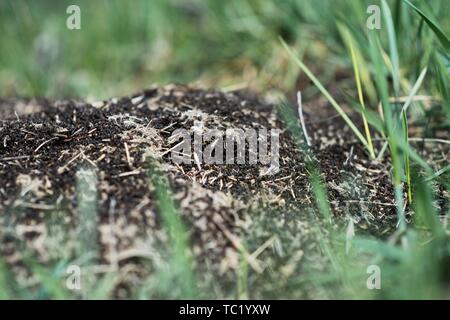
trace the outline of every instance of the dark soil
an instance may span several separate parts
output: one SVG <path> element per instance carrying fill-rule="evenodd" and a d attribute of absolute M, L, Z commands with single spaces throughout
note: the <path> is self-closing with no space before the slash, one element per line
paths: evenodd
<path fill-rule="evenodd" d="M 261 175 L 261 165 L 195 165 L 174 165 L 170 160 L 170 148 L 175 145 L 169 138 L 174 129 L 181 128 L 190 129 L 197 119 L 207 128 L 284 128 L 271 105 L 241 93 L 202 90 L 179 86 L 167 86 L 162 88 L 153 88 L 130 97 L 92 103 L 76 101 L 52 101 L 45 99 L 0 99 L 0 252 L 20 280 L 28 278 L 24 260 L 26 254 L 36 255 L 44 264 L 65 257 L 72 260 L 79 250 L 80 227 L 83 223 L 78 213 L 77 174 L 82 169 L 91 169 L 96 173 L 97 185 L 92 190 L 98 194 L 96 243 L 100 253 L 96 260 L 100 271 L 102 266 L 115 266 L 121 269 L 139 264 L 139 258 L 149 259 L 157 266 L 159 257 L 148 257 L 149 248 L 160 248 L 166 245 L 167 237 L 155 198 L 155 191 L 147 170 L 150 158 L 156 159 L 167 176 L 190 237 L 194 255 L 200 269 L 210 268 L 216 275 L 232 274 L 238 266 L 241 241 L 246 241 L 250 253 L 259 248 L 280 229 L 281 242 L 288 246 L 298 242 L 301 247 L 311 242 L 307 216 L 315 205 L 304 161 L 290 135 L 284 129 L 280 137 L 280 171 L 275 175 Z M 356 142 L 351 132 L 321 99 L 305 105 L 307 126 L 313 141 L 312 148 L 327 186 L 331 206 L 338 222 L 346 223 L 351 218 L 359 231 L 387 237 L 395 228 L 396 220 L 394 198 L 387 161 L 377 162 L 369 159 L 361 145 Z M 289 255 L 282 258 L 279 268 L 289 276 L 289 265 L 296 263 L 301 256 Z M 269 264 L 251 265 L 259 273 Z M 434 150 L 435 154 L 448 154 L 448 149 Z M 305 217 L 293 216 L 294 212 L 305 212 Z"/>

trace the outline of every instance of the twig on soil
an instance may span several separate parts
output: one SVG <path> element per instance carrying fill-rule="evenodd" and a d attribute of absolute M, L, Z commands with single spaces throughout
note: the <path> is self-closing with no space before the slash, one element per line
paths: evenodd
<path fill-rule="evenodd" d="M 127 158 L 128 165 L 130 168 L 130 169 L 132 168 L 132 164 L 131 160 L 128 146 L 126 142 L 124 142 L 125 151 L 126 155 L 126 160 Z"/>
<path fill-rule="evenodd" d="M 65 170 L 70 164 L 81 156 L 83 155 L 83 151 L 80 151 L 80 152 L 62 167 L 58 168 L 57 172 L 59 173 L 57 174 L 60 174 L 64 172 Z"/>
<path fill-rule="evenodd" d="M 82 127 L 80 128 L 74 132 L 71 136 L 73 137 L 77 135 L 82 132 L 84 128 Z"/>
<path fill-rule="evenodd" d="M 141 169 L 137 169 L 137 170 L 121 173 L 117 175 L 113 176 L 114 177 L 124 177 L 132 175 L 137 175 L 141 173 L 142 171 Z"/>
<path fill-rule="evenodd" d="M 94 161 L 98 163 L 99 162 L 103 160 L 106 156 L 107 155 L 103 154 L 101 155 Z"/>
<path fill-rule="evenodd" d="M 384 206 L 391 206 L 395 207 L 396 205 L 397 204 L 385 203 L 374 201 L 356 200 L 340 200 L 342 201 L 335 200 L 330 202 L 334 204 L 339 204 L 339 202 L 350 203 L 361 203 L 377 205 Z"/>
<path fill-rule="evenodd" d="M 344 165 L 348 165 L 346 164 L 351 163 L 351 160 L 353 156 L 353 151 L 354 149 L 353 144 L 350 149 L 349 155 L 344 163 Z"/>
<path fill-rule="evenodd" d="M 25 129 L 21 129 L 19 130 L 25 133 L 30 134 L 34 136 L 38 136 L 36 133 L 29 131 Z"/>
<path fill-rule="evenodd" d="M 160 130 L 162 132 L 169 133 L 171 133 L 166 130 L 170 128 L 179 122 L 172 122 L 171 124 L 167 126 Z"/>
<path fill-rule="evenodd" d="M 171 148 L 167 150 L 162 153 L 161 152 L 161 157 L 168 153 L 172 151 L 183 144 L 184 142 L 185 141 L 181 141 L 181 142 Z"/>
<path fill-rule="evenodd" d="M 98 167 L 96 163 L 94 162 L 85 155 L 83 153 L 83 159 L 87 161 L 94 167 Z"/>
<path fill-rule="evenodd" d="M 0 161 L 9 161 L 14 160 L 27 159 L 31 157 L 26 155 L 24 156 L 9 157 L 1 158 Z"/>
<path fill-rule="evenodd" d="M 201 170 L 201 167 L 198 155 L 196 154 L 198 153 L 194 153 L 193 156 L 194 156 L 194 160 L 197 166 L 199 171 Z"/>
<path fill-rule="evenodd" d="M 35 153 L 44 146 L 52 141 L 56 139 L 58 139 L 58 137 L 54 137 L 50 139 L 45 141 L 37 147 L 34 151 L 34 153 Z"/>
<path fill-rule="evenodd" d="M 310 138 L 309 138 L 305 124 L 303 113 L 302 102 L 301 91 L 298 91 L 297 94 L 297 98 L 298 110 L 300 121 L 305 138 L 306 142 L 308 146 L 311 146 Z"/>

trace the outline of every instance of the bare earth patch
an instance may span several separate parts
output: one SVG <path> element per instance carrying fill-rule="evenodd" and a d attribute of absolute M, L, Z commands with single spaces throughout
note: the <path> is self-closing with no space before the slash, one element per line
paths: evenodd
<path fill-rule="evenodd" d="M 155 200 L 154 187 L 148 173 L 149 159 L 156 160 L 167 177 L 190 238 L 190 244 L 198 272 L 206 280 L 204 285 L 214 287 L 208 276 L 220 279 L 225 285 L 234 283 L 242 253 L 254 274 L 277 278 L 282 288 L 307 265 L 318 270 L 322 267 L 311 225 L 315 204 L 305 165 L 296 146 L 271 105 L 237 92 L 223 92 L 170 85 L 162 88 L 155 87 L 130 97 L 98 102 L 0 99 L 0 252 L 19 280 L 32 287 L 35 282 L 24 259 L 26 255 L 33 255 L 46 265 L 63 258 L 72 261 L 78 259 L 82 250 L 79 239 L 87 222 L 79 215 L 79 195 L 77 191 L 77 171 L 88 169 L 96 174 L 96 185 L 91 192 L 97 195 L 95 240 L 93 246 L 99 248 L 92 271 L 99 273 L 115 270 L 123 274 L 115 292 L 118 297 L 129 297 L 129 287 L 142 276 L 164 268 L 168 238 Z M 318 103 L 307 110 L 306 123 L 312 139 L 313 150 L 327 187 L 336 222 L 345 224 L 352 218 L 357 230 L 384 237 L 392 233 L 396 223 L 394 196 L 387 161 L 378 162 L 370 159 L 340 119 L 327 112 L 319 119 L 307 116 L 330 108 Z M 171 149 L 175 143 L 169 139 L 174 129 L 181 128 L 189 129 L 199 120 L 204 127 L 224 130 L 228 128 L 277 128 L 282 130 L 280 137 L 280 171 L 275 175 L 261 175 L 261 165 L 209 165 L 205 164 L 175 165 L 171 160 Z M 255 298 L 277 296 L 268 284 L 266 290 L 256 293 Z M 434 155 L 444 155 L 449 153 L 445 145 L 432 145 Z M 449 196 L 441 192 L 442 199 Z M 428 146 L 422 148 L 426 154 Z"/>

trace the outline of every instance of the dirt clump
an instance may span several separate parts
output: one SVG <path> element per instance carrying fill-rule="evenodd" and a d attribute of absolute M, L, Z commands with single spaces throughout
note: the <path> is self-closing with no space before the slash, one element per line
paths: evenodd
<path fill-rule="evenodd" d="M 165 258 L 159 249 L 167 247 L 168 238 L 155 196 L 155 189 L 148 172 L 149 158 L 155 160 L 168 179 L 174 199 L 188 231 L 192 251 L 199 269 L 210 269 L 216 274 L 233 276 L 239 265 L 242 243 L 246 243 L 249 254 L 258 249 L 276 248 L 274 255 L 280 256 L 278 267 L 288 278 L 313 241 L 308 219 L 315 204 L 306 168 L 299 151 L 271 105 L 237 92 L 225 92 L 170 85 L 163 87 L 155 87 L 129 97 L 96 102 L 7 99 L 0 100 L 0 201 L 1 255 L 23 281 L 27 281 L 26 254 L 36 255 L 41 262 L 46 263 L 62 258 L 73 259 L 83 251 L 79 239 L 89 218 L 80 214 L 80 207 L 85 205 L 82 195 L 83 170 L 91 174 L 95 187 L 86 192 L 95 196 L 93 219 L 95 223 L 94 240 L 98 252 L 95 260 L 98 268 L 112 266 L 119 269 L 136 268 L 140 258 L 149 260 L 155 270 Z M 359 143 L 349 141 L 350 131 L 336 117 L 329 121 L 307 122 L 307 127 L 312 134 L 313 148 L 329 193 L 331 206 L 335 215 L 345 220 L 353 219 L 357 228 L 378 234 L 389 234 L 395 226 L 395 206 L 388 164 L 369 159 Z M 199 164 L 194 160 L 189 164 L 176 164 L 171 161 L 171 151 L 175 143 L 170 137 L 174 130 L 182 128 L 190 130 L 197 122 L 208 128 L 223 130 L 231 128 L 280 129 L 279 171 L 272 175 L 262 173 L 260 164 Z M 262 274 L 271 261 L 262 262 L 252 256 L 250 266 Z M 282 247 L 297 245 L 294 255 L 282 255 Z M 305 212 L 303 217 L 293 212 Z"/>

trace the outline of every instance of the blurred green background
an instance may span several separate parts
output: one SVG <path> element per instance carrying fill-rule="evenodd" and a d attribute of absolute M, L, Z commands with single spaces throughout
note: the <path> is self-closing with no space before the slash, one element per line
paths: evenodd
<path fill-rule="evenodd" d="M 119 0 L 55 1 L 43 0 L 39 1 L 1 0 L 0 5 L 0 96 L 22 96 L 41 95 L 61 97 L 90 97 L 103 98 L 131 93 L 155 83 L 162 84 L 174 82 L 222 87 L 248 87 L 263 92 L 280 88 L 284 92 L 293 88 L 298 70 L 290 65 L 289 58 L 281 46 L 278 37 L 282 37 L 309 58 L 308 63 L 319 67 L 321 79 L 325 81 L 339 67 L 352 67 L 337 30 L 336 21 L 341 20 L 357 29 L 356 34 L 364 32 L 367 5 L 375 1 L 301 1 L 191 0 L 184 1 L 144 0 L 125 1 Z M 399 44 L 399 50 L 408 64 L 420 65 L 422 47 L 416 41 L 419 32 L 431 35 L 430 31 L 420 27 L 421 22 L 403 7 L 402 1 L 391 1 L 393 13 L 402 40 Z M 430 7 L 425 4 L 420 7 L 433 13 L 443 29 L 448 31 L 450 26 L 447 1 L 432 0 Z M 81 30 L 66 29 L 67 8 L 71 3 L 81 7 Z M 410 26 L 411 30 L 404 30 L 404 26 Z"/>

